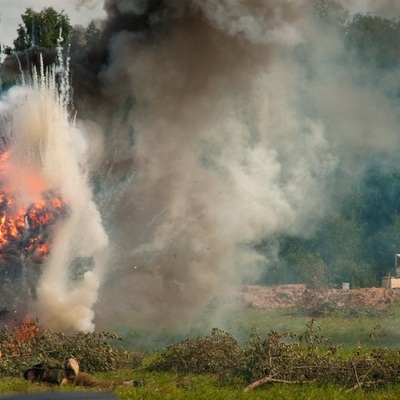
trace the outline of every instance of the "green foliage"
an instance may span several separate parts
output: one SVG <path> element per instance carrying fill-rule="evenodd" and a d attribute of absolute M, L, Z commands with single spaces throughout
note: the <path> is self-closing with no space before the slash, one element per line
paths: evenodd
<path fill-rule="evenodd" d="M 344 26 L 348 19 L 349 15 L 348 10 L 344 9 L 341 4 L 334 0 L 315 0 L 313 3 L 313 13 L 321 22 L 326 23 L 332 25 L 340 26 Z"/>
<path fill-rule="evenodd" d="M 400 199 L 400 169 L 395 165 L 388 165 L 376 163 L 367 169 L 361 182 L 354 188 L 350 194 L 342 194 L 338 201 L 340 205 L 336 211 L 322 221 L 313 236 L 307 238 L 288 236 L 280 238 L 280 246 L 279 261 L 271 266 L 261 282 L 266 284 L 289 283 L 304 283 L 310 286 L 319 287 L 326 285 L 340 286 L 344 282 L 350 282 L 353 288 L 380 285 L 381 278 L 390 272 L 394 275 L 394 254 L 399 253 L 400 233 L 400 219 L 399 215 Z M 262 252 L 262 245 L 257 249 Z"/>
<path fill-rule="evenodd" d="M 225 377 L 227 374 L 239 368 L 242 352 L 238 343 L 231 335 L 214 327 L 210 336 L 202 337 L 195 339 L 187 339 L 179 343 L 170 345 L 164 350 L 160 352 L 158 359 L 153 362 L 152 368 L 159 371 L 169 371 L 183 373 L 210 373 Z"/>
<path fill-rule="evenodd" d="M 298 237 L 282 237 L 281 242 L 279 260 L 275 265 L 271 265 L 265 275 L 262 279 L 262 283 L 271 284 L 304 283 L 311 287 L 324 287 L 329 283 L 328 272 L 329 265 L 323 260 L 317 250 L 317 247 L 313 245 L 312 240 Z M 262 244 L 258 249 L 262 253 Z"/>
<path fill-rule="evenodd" d="M 356 13 L 346 27 L 345 31 L 346 37 L 346 44 L 349 49 L 353 50 L 361 62 L 370 66 L 380 68 L 393 68 L 397 67 L 400 61 L 400 50 L 398 44 L 400 37 L 400 19 L 388 19 L 375 16 L 371 14 L 366 14 Z"/>
<path fill-rule="evenodd" d="M 331 264 L 331 282 L 339 287 L 342 282 L 351 282 L 352 288 L 358 288 L 374 286 L 379 286 L 380 284 L 379 278 L 368 263 L 362 260 L 363 258 L 356 260 L 343 257 L 340 253 Z"/>
<path fill-rule="evenodd" d="M 59 13 L 55 11 L 52 7 L 48 7 L 39 12 L 35 11 L 31 8 L 27 8 L 24 14 L 20 15 L 24 24 L 20 24 L 17 30 L 18 36 L 14 41 L 14 51 L 23 51 L 35 45 L 49 49 L 55 49 L 58 43 L 60 33 L 64 43 L 66 42 L 72 27 L 69 22 L 69 18 L 63 11 Z"/>
<path fill-rule="evenodd" d="M 354 390 L 348 393 L 343 389 L 351 389 L 359 386 L 364 390 L 368 389 L 368 398 L 379 398 L 379 393 L 385 393 L 389 396 L 396 392 L 400 371 L 400 355 L 398 349 L 392 350 L 382 347 L 365 350 L 360 345 L 345 352 L 340 346 L 333 346 L 313 319 L 307 323 L 304 332 L 299 333 L 271 331 L 263 336 L 258 329 L 253 329 L 247 341 L 240 346 L 232 335 L 218 329 L 213 329 L 211 335 L 183 341 L 169 346 L 157 354 L 150 354 L 145 364 L 151 367 L 133 372 L 141 363 L 127 365 L 124 361 L 120 370 L 109 368 L 107 372 L 99 373 L 100 379 L 133 379 L 145 379 L 147 385 L 142 388 L 118 388 L 114 390 L 121 399 L 169 399 L 211 398 L 215 399 L 266 398 L 280 398 L 284 392 L 287 398 L 342 398 L 339 393 L 344 393 L 346 399 L 353 398 Z M 43 348 L 34 355 L 31 347 L 39 345 L 31 340 L 41 335 L 36 333 L 37 324 L 25 324 L 15 330 L 3 329 L 0 336 L 2 356 L 0 360 L 1 374 L 0 393 L 58 390 L 71 391 L 74 387 L 50 388 L 29 384 L 21 379 L 5 378 L 5 375 L 20 376 L 23 369 L 39 359 L 43 359 Z M 85 357 L 97 357 L 98 348 L 103 346 L 102 342 L 109 337 L 114 338 L 114 334 L 79 335 L 70 336 L 71 341 L 76 343 L 76 347 L 94 347 L 93 354 L 84 350 Z M 55 345 L 53 355 L 62 348 L 59 358 L 66 356 L 73 347 L 70 341 L 59 340 L 64 335 L 52 332 L 51 341 Z M 265 377 L 272 379 L 267 390 L 260 389 L 243 394 L 244 385 Z M 370 339 L 377 340 L 384 332 L 383 324 L 375 323 Z M 9 362 L 21 368 L 10 371 L 4 369 L 4 364 Z M 26 328 L 33 326 L 32 335 L 27 334 Z M 297 384 L 283 386 L 279 382 Z M 26 340 L 19 339 L 22 332 Z M 312 382 L 306 386 L 298 384 Z M 28 363 L 21 363 L 24 358 Z"/>
<path fill-rule="evenodd" d="M 170 346 L 164 351 L 160 353 L 159 358 L 153 365 L 153 370 L 197 374 L 212 373 L 224 378 L 224 382 L 229 382 L 229 378 L 240 377 L 248 383 L 267 377 L 274 381 L 298 383 L 305 382 L 318 382 L 322 384 L 333 384 L 348 387 L 359 385 L 367 387 L 379 387 L 383 385 L 398 383 L 400 369 L 400 356 L 398 351 L 392 351 L 386 348 L 376 348 L 367 352 L 358 347 L 349 355 L 345 356 L 340 351 L 340 347 L 332 345 L 331 340 L 321 335 L 315 320 L 311 320 L 307 325 L 304 333 L 300 335 L 288 332 L 280 333 L 272 331 L 264 340 L 255 328 L 252 332 L 250 338 L 241 350 L 236 344 L 232 347 L 232 338 L 226 333 L 215 329 L 211 336 L 194 340 L 188 340 Z"/>
<path fill-rule="evenodd" d="M 116 370 L 122 368 L 131 368 L 140 365 L 142 361 L 142 355 L 137 353 L 125 351 L 115 346 L 115 341 L 122 339 L 118 335 L 106 332 L 92 332 L 88 333 L 80 332 L 73 335 L 69 335 L 51 330 L 40 331 L 37 321 L 19 325 L 14 330 L 4 326 L 0 332 L 0 375 L 19 376 L 24 369 L 50 358 L 62 361 L 73 356 L 78 359 L 82 370 L 92 373 L 94 372 Z"/>
<path fill-rule="evenodd" d="M 81 26 L 77 26 L 73 27 L 70 33 L 69 41 L 70 45 L 70 51 L 74 54 L 84 52 L 90 48 L 96 47 L 102 39 L 102 31 L 93 21 L 85 28 Z"/>
<path fill-rule="evenodd" d="M 293 345 L 292 339 L 297 336 L 293 333 L 280 333 L 273 331 L 269 333 L 266 339 L 262 339 L 259 333 L 258 329 L 253 329 L 250 338 L 245 346 L 244 353 L 244 367 L 241 372 L 248 383 L 266 376 L 275 376 L 279 374 L 280 365 L 274 361 L 278 359 L 282 360 L 287 359 L 289 354 L 292 352 L 294 344 Z"/>

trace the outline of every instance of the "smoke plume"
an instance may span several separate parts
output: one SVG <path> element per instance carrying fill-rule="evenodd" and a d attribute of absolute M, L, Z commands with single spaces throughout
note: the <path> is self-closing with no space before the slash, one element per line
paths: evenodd
<path fill-rule="evenodd" d="M 110 35 L 107 50 L 107 62 L 98 74 L 103 102 L 95 107 L 108 116 L 101 124 L 109 134 L 104 159 L 109 166 L 106 182 L 112 182 L 109 193 L 103 192 L 102 199 L 107 205 L 107 196 L 113 197 L 114 212 L 108 221 L 113 243 L 113 278 L 108 287 L 113 299 L 119 291 L 123 296 L 113 312 L 119 319 L 135 313 L 154 321 L 166 320 L 179 321 L 182 314 L 206 305 L 224 283 L 253 282 L 276 256 L 275 238 L 280 234 L 308 234 L 329 208 L 338 171 L 353 175 L 375 154 L 390 154 L 399 145 L 396 130 L 398 115 L 384 91 L 395 77 L 387 75 L 380 88 L 362 79 L 363 70 L 336 61 L 344 51 L 341 38 L 333 32 L 321 32 L 312 19 L 311 1 L 176 1 L 108 1 L 104 4 L 110 16 L 104 28 Z M 253 246 L 266 238 L 271 244 L 270 254 L 260 257 Z M 86 103 L 89 110 L 90 99 L 81 93 Z M 114 29 L 118 26 L 129 27 L 120 31 Z M 306 58 L 299 57 L 298 48 Z"/>

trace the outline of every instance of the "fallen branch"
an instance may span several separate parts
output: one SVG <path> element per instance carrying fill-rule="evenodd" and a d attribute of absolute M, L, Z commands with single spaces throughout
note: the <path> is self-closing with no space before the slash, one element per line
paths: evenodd
<path fill-rule="evenodd" d="M 347 393 L 360 388 L 361 389 L 363 385 L 364 387 L 365 382 L 359 380 L 355 365 L 353 362 L 353 370 L 354 368 L 355 375 L 357 382 L 353 387 L 345 391 Z M 371 371 L 376 364 L 375 362 L 368 370 L 364 375 L 363 378 L 365 379 Z"/>
<path fill-rule="evenodd" d="M 280 379 L 277 379 L 270 376 L 268 376 L 253 382 L 246 387 L 245 386 L 244 392 L 247 392 L 255 388 L 263 385 L 269 383 L 275 383 L 294 384 L 313 383 L 317 380 L 316 379 L 309 381 L 292 381 Z"/>
<path fill-rule="evenodd" d="M 9 359 L 23 357 L 29 357 L 35 355 L 34 351 L 29 353 L 15 354 L 5 356 L 3 355 L 0 356 L 0 362 L 4 360 Z"/>
<path fill-rule="evenodd" d="M 356 363 L 352 363 L 353 368 L 355 375 L 357 383 L 355 386 L 358 386 L 356 387 L 361 388 L 362 384 L 361 382 L 360 384 L 360 381 L 358 377 L 358 375 L 355 364 Z"/>
<path fill-rule="evenodd" d="M 364 384 L 364 382 L 359 382 L 356 384 L 351 388 L 346 390 L 346 393 L 348 393 L 359 388 L 361 389 L 361 388 Z"/>

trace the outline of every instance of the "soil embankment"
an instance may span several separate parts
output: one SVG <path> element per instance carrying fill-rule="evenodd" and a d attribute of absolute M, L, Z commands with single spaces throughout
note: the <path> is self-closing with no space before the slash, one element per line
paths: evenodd
<path fill-rule="evenodd" d="M 345 307 L 354 308 L 371 308 L 384 309 L 396 302 L 400 300 L 400 291 L 388 288 L 368 288 L 344 290 L 342 289 L 321 289 L 319 290 L 307 288 L 307 286 L 302 284 L 290 284 L 270 287 L 255 285 L 240 286 L 235 294 L 245 306 L 260 309 L 269 309 L 288 308 L 301 305 L 308 301 L 319 301 L 325 303 L 330 303 L 332 307 L 339 308 Z"/>

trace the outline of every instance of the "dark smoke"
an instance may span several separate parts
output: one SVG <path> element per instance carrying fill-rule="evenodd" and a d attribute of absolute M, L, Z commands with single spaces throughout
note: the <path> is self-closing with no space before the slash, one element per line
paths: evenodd
<path fill-rule="evenodd" d="M 38 72 L 42 67 L 46 68 L 55 62 L 56 58 L 56 52 L 37 46 L 32 46 L 30 49 L 7 56 L 2 65 L 0 75 L 3 86 L 7 87 L 20 81 L 21 77 L 21 71 L 29 71 L 35 68 Z"/>

